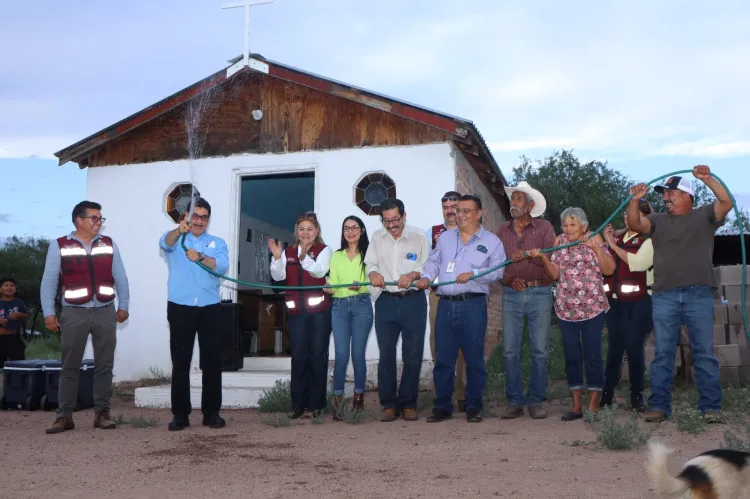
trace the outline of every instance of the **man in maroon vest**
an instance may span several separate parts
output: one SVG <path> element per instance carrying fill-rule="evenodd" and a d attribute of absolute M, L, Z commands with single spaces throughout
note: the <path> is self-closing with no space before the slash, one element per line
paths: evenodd
<path fill-rule="evenodd" d="M 76 231 L 50 242 L 41 287 L 41 302 L 47 330 L 59 331 L 62 351 L 62 365 L 58 389 L 59 405 L 54 423 L 47 429 L 46 433 L 58 433 L 74 429 L 72 414 L 77 402 L 79 373 L 89 333 L 93 339 L 95 369 L 94 382 L 95 428 L 113 429 L 116 425 L 109 415 L 113 365 L 116 343 L 116 324 L 128 319 L 129 294 L 128 281 L 118 249 L 112 238 L 98 234 L 105 220 L 101 215 L 101 204 L 84 200 L 73 208 L 72 218 Z M 62 308 L 59 323 L 55 310 L 55 299 L 59 289 L 61 294 Z M 115 310 L 115 295 L 119 304 Z"/>
<path fill-rule="evenodd" d="M 455 191 L 450 191 L 445 193 L 441 200 L 444 222 L 434 226 L 427 230 L 426 234 L 432 250 L 434 250 L 440 237 L 446 230 L 457 230 L 456 210 L 461 194 Z M 464 407 L 465 391 L 465 362 L 463 353 L 459 350 L 456 366 L 456 370 L 455 387 L 454 392 L 459 411 L 463 411 Z M 431 288 L 429 295 L 430 346 L 433 360 L 434 362 L 436 358 L 435 335 L 435 326 L 436 316 L 439 299 L 436 293 L 436 288 Z"/>

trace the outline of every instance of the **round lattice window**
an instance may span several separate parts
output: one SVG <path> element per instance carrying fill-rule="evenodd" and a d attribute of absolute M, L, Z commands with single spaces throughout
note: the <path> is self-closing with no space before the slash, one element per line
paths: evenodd
<path fill-rule="evenodd" d="M 370 216 L 376 216 L 380 214 L 379 205 L 386 200 L 396 198 L 396 186 L 393 180 L 386 174 L 382 172 L 365 173 L 355 186 L 355 204 L 366 214 Z"/>
<path fill-rule="evenodd" d="M 180 219 L 188 210 L 189 203 L 193 192 L 193 186 L 189 183 L 182 183 L 174 186 L 168 193 L 166 197 L 165 208 L 165 212 L 175 223 L 179 223 Z M 200 195 L 196 188 L 196 198 Z"/>

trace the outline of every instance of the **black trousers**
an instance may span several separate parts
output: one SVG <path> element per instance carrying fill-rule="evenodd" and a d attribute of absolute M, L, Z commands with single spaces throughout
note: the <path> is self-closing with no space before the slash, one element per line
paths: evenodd
<path fill-rule="evenodd" d="M 0 335 L 0 369 L 5 361 L 25 360 L 25 345 L 18 334 L 11 335 Z"/>
<path fill-rule="evenodd" d="M 329 345 L 331 330 L 331 310 L 326 310 L 321 312 L 313 313 L 303 312 L 299 315 L 288 315 L 288 321 L 289 335 L 292 359 L 291 364 L 291 398 L 293 410 L 312 410 L 325 409 L 327 401 L 326 397 L 328 373 Z"/>
<path fill-rule="evenodd" d="M 647 295 L 642 299 L 636 302 L 625 302 L 615 299 L 610 301 L 611 309 L 606 315 L 606 321 L 608 332 L 608 351 L 605 372 L 605 391 L 612 392 L 619 382 L 623 358 L 623 353 L 627 353 L 631 391 L 633 395 L 639 394 L 643 391 L 645 370 L 644 351 L 645 340 L 651 328 L 652 316 L 651 295 Z"/>
<path fill-rule="evenodd" d="M 197 332 L 202 375 L 202 387 L 201 410 L 204 415 L 218 414 L 222 403 L 221 325 L 222 317 L 220 304 L 210 305 L 202 307 L 180 305 L 168 301 L 167 313 L 170 330 L 170 350 L 173 367 L 172 372 L 171 397 L 172 412 L 175 417 L 187 417 L 192 411 L 190 396 L 190 384 L 189 375 L 196 334 Z"/>

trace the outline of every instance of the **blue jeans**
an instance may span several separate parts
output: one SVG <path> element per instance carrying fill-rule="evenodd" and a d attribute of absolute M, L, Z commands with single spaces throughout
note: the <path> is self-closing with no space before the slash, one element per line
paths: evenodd
<path fill-rule="evenodd" d="M 354 372 L 355 387 L 354 392 L 358 394 L 364 393 L 366 374 L 366 367 L 365 354 L 367 342 L 373 323 L 373 311 L 369 294 L 360 294 L 350 297 L 333 299 L 332 316 L 332 322 L 335 352 L 335 359 L 333 377 L 333 389 L 334 395 L 343 395 L 347 368 L 349 361 L 351 345 L 351 356 Z"/>
<path fill-rule="evenodd" d="M 391 408 L 402 409 L 407 408 L 416 409 L 419 386 L 419 379 L 423 358 L 427 319 L 427 298 L 424 291 L 404 297 L 396 297 L 383 292 L 375 302 L 375 328 L 380 354 L 378 369 L 378 387 L 381 405 L 384 409 Z M 403 368 L 400 387 L 397 391 L 397 376 L 396 349 L 399 337 L 402 336 L 402 354 Z"/>
<path fill-rule="evenodd" d="M 486 369 L 484 357 L 484 347 L 487 324 L 487 303 L 486 296 L 453 301 L 440 299 L 438 306 L 435 327 L 436 362 L 433 371 L 434 384 L 436 393 L 435 405 L 449 412 L 453 411 L 452 397 L 455 382 L 456 362 L 459 346 L 463 353 L 466 365 L 465 409 L 483 409 L 482 397 L 486 382 Z"/>
<path fill-rule="evenodd" d="M 582 321 L 573 321 L 559 320 L 562 336 L 568 386 L 570 390 L 581 390 L 584 384 L 583 375 L 584 366 L 586 375 L 586 384 L 589 391 L 602 391 L 604 382 L 604 369 L 601 346 L 602 332 L 606 314 L 603 312 L 592 318 Z"/>
<path fill-rule="evenodd" d="M 676 348 L 678 342 L 680 325 L 684 322 L 687 327 L 696 377 L 696 383 L 700 396 L 698 404 L 701 412 L 720 410 L 722 394 L 720 383 L 718 362 L 713 353 L 713 326 L 714 306 L 711 286 L 689 286 L 654 292 L 652 298 L 654 335 L 656 346 L 655 357 L 650 367 L 651 385 L 651 394 L 648 401 L 651 409 L 661 411 L 671 416 L 671 396 Z"/>
<path fill-rule="evenodd" d="M 506 285 L 503 289 L 503 348 L 506 383 L 506 398 L 510 404 L 520 407 L 541 403 L 546 397 L 548 378 L 548 366 L 550 347 L 551 317 L 554 295 L 550 286 L 530 287 L 519 293 Z M 526 397 L 524 399 L 521 363 L 521 350 L 525 317 L 527 318 L 530 341 L 531 371 Z"/>

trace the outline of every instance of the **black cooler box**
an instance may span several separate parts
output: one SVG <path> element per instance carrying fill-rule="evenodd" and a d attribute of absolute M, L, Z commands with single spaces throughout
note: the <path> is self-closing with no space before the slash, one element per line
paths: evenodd
<path fill-rule="evenodd" d="M 16 361 L 5 361 L 3 368 L 3 396 L 0 402 L 0 408 L 5 409 L 11 408 L 15 409 L 36 410 L 40 408 L 41 401 L 45 394 L 45 370 L 46 365 L 60 361 L 40 360 L 18 360 Z"/>
<path fill-rule="evenodd" d="M 79 376 L 77 403 L 74 410 L 86 409 L 94 406 L 93 393 L 94 371 L 94 359 L 83 359 Z M 48 410 L 56 408 L 59 404 L 58 391 L 61 368 L 61 361 L 49 361 L 49 364 L 44 367 L 45 379 L 45 392 L 40 402 L 41 409 Z"/>

